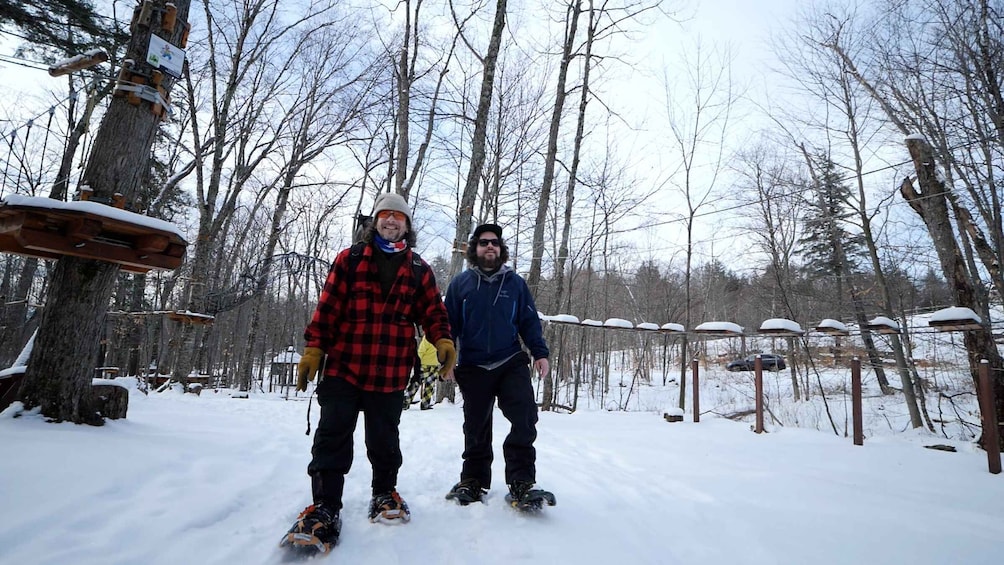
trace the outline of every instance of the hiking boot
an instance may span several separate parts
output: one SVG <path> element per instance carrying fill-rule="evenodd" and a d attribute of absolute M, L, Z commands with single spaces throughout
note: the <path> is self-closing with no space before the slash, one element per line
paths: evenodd
<path fill-rule="evenodd" d="M 311 549 L 317 553 L 326 554 L 335 546 L 339 538 L 341 523 L 338 511 L 333 509 L 321 502 L 306 507 L 299 515 L 295 523 L 289 530 L 280 543 L 280 547 L 291 546 L 295 548 Z"/>
<path fill-rule="evenodd" d="M 551 492 L 539 489 L 535 489 L 533 483 L 528 481 L 514 481 L 509 487 L 510 491 L 505 498 L 508 503 L 514 508 L 525 511 L 540 511 L 544 505 L 553 506 L 556 504 L 555 496 Z"/>
<path fill-rule="evenodd" d="M 389 492 L 373 496 L 371 500 L 368 516 L 370 521 L 374 523 L 379 522 L 387 523 L 398 522 L 406 522 L 410 520 L 410 512 L 407 505 L 395 489 Z"/>
<path fill-rule="evenodd" d="M 510 495 L 512 499 L 521 502 L 525 500 L 529 492 L 533 489 L 534 483 L 527 481 L 515 481 L 509 485 Z"/>
<path fill-rule="evenodd" d="M 446 497 L 447 500 L 454 500 L 462 506 L 481 501 L 483 497 L 487 494 L 488 490 L 481 487 L 480 482 L 476 479 L 472 478 L 463 479 L 451 488 Z"/>

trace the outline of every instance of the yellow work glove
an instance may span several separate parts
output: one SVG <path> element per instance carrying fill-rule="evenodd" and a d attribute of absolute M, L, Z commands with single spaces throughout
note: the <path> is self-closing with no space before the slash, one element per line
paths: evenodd
<path fill-rule="evenodd" d="M 449 339 L 444 338 L 436 341 L 435 346 L 437 353 L 437 357 L 441 365 L 439 373 L 442 378 L 455 367 L 457 358 L 456 350 L 453 341 Z"/>
<path fill-rule="evenodd" d="M 306 391 L 308 381 L 313 381 L 315 377 L 319 372 L 321 367 L 321 361 L 324 354 L 320 348 L 312 347 L 306 347 L 301 357 L 298 367 L 297 391 Z"/>

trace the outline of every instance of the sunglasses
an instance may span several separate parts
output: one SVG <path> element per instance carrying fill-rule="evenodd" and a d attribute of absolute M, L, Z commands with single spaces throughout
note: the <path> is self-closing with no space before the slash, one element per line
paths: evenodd
<path fill-rule="evenodd" d="M 382 219 L 388 219 L 392 218 L 399 221 L 403 221 L 406 219 L 406 215 L 402 212 L 398 211 L 387 210 L 383 210 L 377 213 L 377 218 Z"/>
<path fill-rule="evenodd" d="M 500 239 L 479 239 L 477 243 L 481 247 L 487 247 L 490 245 L 499 248 L 500 246 Z"/>

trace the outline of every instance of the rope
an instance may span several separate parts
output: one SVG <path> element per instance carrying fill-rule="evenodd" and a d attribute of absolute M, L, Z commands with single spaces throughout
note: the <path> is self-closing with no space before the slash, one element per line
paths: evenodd
<path fill-rule="evenodd" d="M 15 193 L 19 187 L 20 188 L 21 175 L 23 170 L 26 157 L 27 142 L 34 122 L 34 118 L 27 122 L 27 124 L 24 142 L 22 144 L 23 149 L 22 154 L 18 168 L 18 172 L 17 179 L 15 183 Z"/>
<path fill-rule="evenodd" d="M 3 176 L 3 181 L 0 185 L 0 197 L 4 196 L 3 195 L 3 190 L 7 183 L 10 160 L 13 153 L 13 142 L 16 135 L 16 129 L 10 132 L 8 144 L 9 144 L 9 150 L 7 159 L 5 160 L 5 164 Z"/>
<path fill-rule="evenodd" d="M 37 180 L 37 184 L 41 183 L 43 173 L 45 157 L 47 151 L 47 147 L 51 132 L 51 126 L 56 108 L 55 106 L 51 106 L 49 110 L 49 118 L 46 127 L 42 150 L 40 154 L 41 158 L 39 160 L 39 168 Z"/>

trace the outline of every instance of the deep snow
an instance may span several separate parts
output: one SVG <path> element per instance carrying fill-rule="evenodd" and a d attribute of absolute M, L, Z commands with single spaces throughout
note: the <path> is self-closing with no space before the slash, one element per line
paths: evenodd
<path fill-rule="evenodd" d="M 833 433 L 776 426 L 760 436 L 751 432 L 749 424 L 703 415 L 700 422 L 667 423 L 660 412 L 579 411 L 573 414 L 541 413 L 538 443 L 538 485 L 556 492 L 558 505 L 537 516 L 520 515 L 503 504 L 501 445 L 508 423 L 495 412 L 496 480 L 486 504 L 460 508 L 442 497 L 458 477 L 462 442 L 460 405 L 441 404 L 431 411 L 408 410 L 400 428 L 405 459 L 398 486 L 413 511 L 412 522 L 399 527 L 367 522 L 370 471 L 359 425 L 354 465 L 346 484 L 342 540 L 328 562 L 362 564 L 504 564 L 537 562 L 565 564 L 844 563 L 996 565 L 1004 561 L 1004 476 L 987 473 L 986 455 L 970 444 L 916 432 L 870 438 L 860 448 Z M 311 437 L 305 435 L 307 403 L 264 394 L 234 400 L 227 392 L 206 390 L 199 396 L 173 391 L 147 396 L 133 390 L 128 418 L 98 428 L 45 422 L 35 413 L 15 418 L 17 403 L 0 416 L 0 524 L 0 564 L 250 564 L 278 562 L 278 539 L 309 500 L 308 463 Z M 957 454 L 923 448 L 934 443 L 956 445 Z M 649 396 L 675 397 L 676 388 L 647 390 Z"/>

